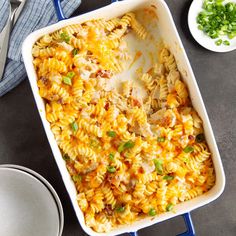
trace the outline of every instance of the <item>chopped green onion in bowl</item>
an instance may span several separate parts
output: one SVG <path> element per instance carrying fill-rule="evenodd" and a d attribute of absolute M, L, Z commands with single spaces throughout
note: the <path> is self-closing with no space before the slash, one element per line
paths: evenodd
<path fill-rule="evenodd" d="M 187 19 L 190 32 L 195 40 L 202 46 L 207 49 L 211 51 L 220 53 L 232 51 L 236 49 L 236 39 L 235 24 L 236 26 L 235 18 L 235 14 L 230 11 L 235 11 L 236 0 L 202 0 L 193 0 L 190 6 Z M 230 2 L 233 5 L 226 5 Z M 221 39 L 222 43 L 217 40 Z M 213 19 L 212 15 L 216 16 Z M 230 19 L 227 18 L 230 17 Z"/>
<path fill-rule="evenodd" d="M 218 47 L 219 46 L 222 44 L 222 39 L 217 39 L 219 40 L 215 41 L 215 43 Z"/>
<path fill-rule="evenodd" d="M 224 45 L 229 46 L 230 44 L 230 39 L 233 39 L 236 35 L 236 3 L 232 2 L 227 2 L 227 4 L 225 0 L 204 0 L 203 3 L 202 7 L 202 11 L 198 13 L 197 18 L 196 20 L 198 25 L 198 29 L 202 31 L 211 38 L 214 39 L 218 39 L 214 42 L 217 46 Z M 223 40 L 222 37 L 227 37 L 229 40 Z"/>
<path fill-rule="evenodd" d="M 224 40 L 223 43 L 224 45 L 229 46 L 230 44 L 231 43 L 227 40 Z"/>

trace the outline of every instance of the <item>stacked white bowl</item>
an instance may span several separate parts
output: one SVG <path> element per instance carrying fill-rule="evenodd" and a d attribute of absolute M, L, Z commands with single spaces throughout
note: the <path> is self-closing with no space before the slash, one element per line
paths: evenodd
<path fill-rule="evenodd" d="M 0 235 L 9 236 L 61 236 L 62 234 L 64 223 L 64 218 L 63 209 L 59 198 L 53 187 L 49 184 L 47 180 L 37 173 L 25 167 L 14 165 L 0 165 Z"/>

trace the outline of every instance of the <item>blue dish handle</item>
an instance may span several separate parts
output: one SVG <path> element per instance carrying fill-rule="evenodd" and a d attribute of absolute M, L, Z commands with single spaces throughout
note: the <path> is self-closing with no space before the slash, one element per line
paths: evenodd
<path fill-rule="evenodd" d="M 183 233 L 176 235 L 179 236 L 195 236 L 195 232 L 193 224 L 190 213 L 186 213 L 182 215 L 184 219 L 186 227 L 187 227 L 187 231 Z M 130 232 L 130 236 L 138 236 L 138 233 L 136 232 Z"/>
<path fill-rule="evenodd" d="M 58 21 L 65 20 L 66 18 L 63 12 L 61 4 L 61 0 L 53 0 L 54 6 L 58 20 Z M 117 2 L 120 0 L 111 0 L 111 3 Z"/>
<path fill-rule="evenodd" d="M 195 236 L 195 232 L 191 217 L 190 213 L 187 213 L 183 215 L 184 220 L 187 228 L 187 231 L 184 233 L 177 235 L 178 236 Z M 59 21 L 67 19 L 66 18 L 65 16 L 62 9 L 60 0 L 53 0 L 55 9 L 56 11 L 57 17 Z M 138 236 L 138 233 L 136 232 L 130 232 L 130 236 Z M 120 0 L 111 0 L 111 3 L 117 2 Z"/>
<path fill-rule="evenodd" d="M 60 0 L 53 0 L 54 6 L 58 20 L 58 21 L 65 20 L 66 18 L 63 12 Z"/>
<path fill-rule="evenodd" d="M 182 215 L 184 219 L 186 227 L 187 227 L 187 231 L 183 233 L 176 235 L 179 236 L 195 236 L 195 231 L 194 227 L 190 213 L 186 213 Z"/>

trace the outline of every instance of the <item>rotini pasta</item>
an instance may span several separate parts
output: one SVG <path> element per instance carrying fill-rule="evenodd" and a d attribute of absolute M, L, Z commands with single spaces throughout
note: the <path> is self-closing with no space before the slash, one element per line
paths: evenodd
<path fill-rule="evenodd" d="M 128 60 L 130 56 L 124 36 L 132 30 L 141 39 L 147 38 L 148 32 L 137 20 L 135 13 L 130 12 L 121 17 L 108 20 L 101 19 L 68 26 L 38 40 L 32 50 L 35 68 L 38 78 L 37 82 L 40 95 L 45 100 L 46 117 L 64 158 L 69 173 L 78 192 L 77 197 L 78 204 L 85 217 L 85 222 L 87 226 L 98 232 L 107 232 L 121 224 L 129 224 L 148 215 L 153 216 L 167 211 L 171 211 L 176 204 L 193 198 L 208 191 L 214 184 L 215 178 L 211 155 L 203 134 L 203 128 L 201 119 L 191 104 L 187 87 L 183 81 L 177 67 L 174 55 L 165 47 L 160 50 L 158 61 L 147 71 L 138 74 L 134 81 L 128 80 L 121 82 L 120 90 L 114 88 L 108 89 L 108 84 L 114 75 L 124 70 L 124 62 Z M 144 98 L 139 98 L 135 81 L 142 87 L 146 94 Z"/>

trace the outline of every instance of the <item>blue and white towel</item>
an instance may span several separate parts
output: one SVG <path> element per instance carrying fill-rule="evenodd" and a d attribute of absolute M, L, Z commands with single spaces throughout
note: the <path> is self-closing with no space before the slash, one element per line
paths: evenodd
<path fill-rule="evenodd" d="M 26 78 L 26 73 L 24 65 L 22 60 L 21 49 L 22 43 L 27 36 L 32 32 L 36 30 L 57 22 L 56 13 L 53 4 L 53 0 L 26 0 L 25 6 L 21 14 L 12 31 L 11 35 L 7 61 L 5 70 L 2 81 L 0 81 L 0 96 L 2 96 L 9 91 L 15 87 L 23 80 Z M 82 0 L 61 0 L 63 11 L 66 17 L 69 17 L 79 6 Z M 9 11 L 9 0 L 0 0 L 0 33 L 5 25 L 9 14 L 7 14 Z"/>

